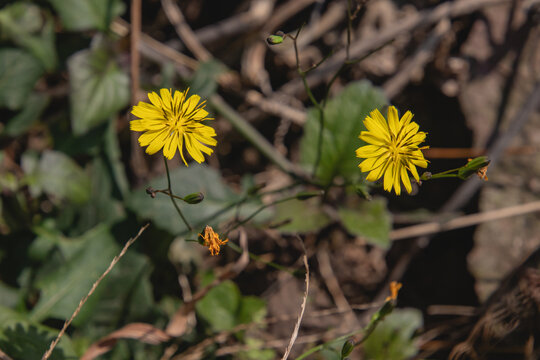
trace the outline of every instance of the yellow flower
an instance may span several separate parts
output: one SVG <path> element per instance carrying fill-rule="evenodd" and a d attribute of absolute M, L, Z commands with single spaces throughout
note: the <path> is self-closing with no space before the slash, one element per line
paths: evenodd
<path fill-rule="evenodd" d="M 397 110 L 392 105 L 388 109 L 388 123 L 377 108 L 365 118 L 364 123 L 368 131 L 362 131 L 359 138 L 369 144 L 356 149 L 356 157 L 365 158 L 359 165 L 362 172 L 369 172 L 366 179 L 370 181 L 375 181 L 384 175 L 384 190 L 391 192 L 393 187 L 398 196 L 401 192 L 401 181 L 409 194 L 413 190 L 407 170 L 412 174 L 415 180 L 420 181 L 416 166 L 427 168 L 427 162 L 420 150 L 428 148 L 427 146 L 419 148 L 419 144 L 423 142 L 426 136 L 426 132 L 419 132 L 419 125 L 411 121 L 413 114 L 408 110 L 399 121 Z"/>
<path fill-rule="evenodd" d="M 203 238 L 204 242 L 203 245 L 209 248 L 212 256 L 219 255 L 220 250 L 220 246 L 226 244 L 228 241 L 228 239 L 223 240 L 219 239 L 219 235 L 215 232 L 211 226 L 207 225 L 204 231 L 204 237 L 202 234 L 198 234 Z"/>
<path fill-rule="evenodd" d="M 206 101 L 200 102 L 200 95 L 187 96 L 189 89 L 182 92 L 176 90 L 173 97 L 169 89 L 160 89 L 160 95 L 154 92 L 149 93 L 148 97 L 151 103 L 140 102 L 133 107 L 132 114 L 140 118 L 130 122 L 130 130 L 144 132 L 138 139 L 140 146 L 147 146 L 146 153 L 154 154 L 163 148 L 163 155 L 169 159 L 173 159 L 177 149 L 187 167 L 183 151 L 183 145 L 193 159 L 199 163 L 204 161 L 203 152 L 209 155 L 214 151 L 205 145 L 214 146 L 218 143 L 213 137 L 217 135 L 213 128 L 200 123 L 205 120 L 214 120 L 207 117 L 208 113 L 204 108 Z"/>

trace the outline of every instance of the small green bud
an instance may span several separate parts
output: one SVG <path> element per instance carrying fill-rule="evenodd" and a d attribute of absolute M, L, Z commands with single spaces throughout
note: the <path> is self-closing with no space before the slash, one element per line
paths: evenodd
<path fill-rule="evenodd" d="M 266 186 L 266 183 L 260 183 L 262 184 L 257 184 L 252 186 L 247 190 L 247 194 L 251 196 L 255 195 L 262 189 Z"/>
<path fill-rule="evenodd" d="M 458 169 L 458 177 L 464 180 L 477 173 L 480 178 L 485 177 L 485 169 L 489 165 L 490 161 L 486 156 L 481 156 L 470 160 L 467 164 Z"/>
<path fill-rule="evenodd" d="M 356 184 L 355 186 L 354 184 L 354 189 L 357 195 L 369 201 L 373 200 L 372 199 L 372 197 L 369 193 L 368 188 L 366 184 Z"/>
<path fill-rule="evenodd" d="M 296 194 L 296 198 L 299 200 L 303 201 L 313 197 L 319 196 L 323 195 L 324 192 L 321 190 L 319 191 L 310 191 L 300 192 Z"/>
<path fill-rule="evenodd" d="M 204 200 L 204 196 L 203 193 L 199 193 L 193 193 L 188 195 L 183 198 L 183 201 L 189 204 L 197 204 L 203 201 Z"/>
<path fill-rule="evenodd" d="M 355 345 L 353 340 L 349 339 L 344 343 L 342 348 L 341 351 L 341 357 L 342 359 L 348 356 L 354 349 L 354 345 Z"/>
<path fill-rule="evenodd" d="M 275 45 L 280 44 L 283 42 L 284 38 L 283 36 L 277 35 L 269 35 L 266 40 L 269 45 Z"/>

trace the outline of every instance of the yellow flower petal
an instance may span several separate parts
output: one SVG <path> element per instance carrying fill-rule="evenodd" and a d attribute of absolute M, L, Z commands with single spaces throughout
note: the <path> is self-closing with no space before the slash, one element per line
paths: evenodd
<path fill-rule="evenodd" d="M 412 190 L 412 185 L 409 176 L 409 172 L 416 181 L 420 181 L 416 166 L 426 168 L 428 163 L 425 159 L 421 150 L 419 145 L 425 140 L 427 133 L 419 131 L 419 125 L 412 121 L 413 115 L 409 110 L 399 120 L 397 109 L 393 106 L 388 107 L 388 122 L 376 108 L 364 120 L 367 131 L 361 131 L 359 138 L 368 144 L 357 149 L 356 156 L 365 159 L 359 165 L 360 171 L 369 173 L 366 178 L 369 181 L 375 181 L 383 177 L 383 186 L 386 191 L 394 190 L 397 195 L 401 194 L 402 183 L 409 194 Z"/>
<path fill-rule="evenodd" d="M 146 147 L 146 153 L 153 154 L 163 149 L 163 154 L 167 159 L 172 159 L 178 149 L 183 162 L 188 166 L 183 152 L 186 149 L 193 159 L 200 163 L 204 161 L 204 153 L 209 155 L 214 151 L 208 147 L 217 145 L 215 129 L 200 122 L 212 119 L 204 108 L 206 102 L 201 100 L 200 95 L 193 95 L 188 98 L 188 90 L 172 92 L 168 89 L 160 89 L 159 95 L 155 92 L 150 92 L 148 96 L 150 103 L 141 102 L 132 108 L 132 114 L 139 118 L 130 122 L 130 130 L 144 132 L 139 138 L 139 144 Z"/>

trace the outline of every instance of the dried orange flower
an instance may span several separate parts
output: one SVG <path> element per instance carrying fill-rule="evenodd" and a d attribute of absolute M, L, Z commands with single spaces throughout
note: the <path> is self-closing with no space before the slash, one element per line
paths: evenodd
<path fill-rule="evenodd" d="M 481 179 L 488 182 L 487 171 L 489 165 L 486 166 L 481 168 L 477 171 L 477 176 Z"/>
<path fill-rule="evenodd" d="M 214 232 L 213 228 L 207 224 L 204 231 L 204 235 L 200 234 L 204 241 L 203 245 L 209 248 L 212 256 L 219 255 L 220 250 L 220 246 L 226 244 L 228 241 L 228 239 L 222 240 L 220 239 L 218 234 Z"/>
<path fill-rule="evenodd" d="M 398 282 L 394 281 L 392 281 L 389 286 L 391 295 L 387 297 L 385 301 L 395 301 L 397 298 L 398 293 L 402 286 L 402 284 Z"/>

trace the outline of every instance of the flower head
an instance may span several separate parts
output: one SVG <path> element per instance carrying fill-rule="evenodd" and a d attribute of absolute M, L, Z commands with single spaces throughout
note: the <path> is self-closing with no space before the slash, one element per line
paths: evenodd
<path fill-rule="evenodd" d="M 362 131 L 359 138 L 369 144 L 356 149 L 356 157 L 365 158 L 359 165 L 362 172 L 369 172 L 366 179 L 370 181 L 375 181 L 384 175 L 384 189 L 390 193 L 393 187 L 396 194 L 400 196 L 402 181 L 408 193 L 413 191 L 407 170 L 411 173 L 416 181 L 420 181 L 416 166 L 427 168 L 427 163 L 421 150 L 429 147 L 418 147 L 426 138 L 426 132 L 419 132 L 419 125 L 411 120 L 413 115 L 409 110 L 399 119 L 395 106 L 389 106 L 388 111 L 388 123 L 377 108 L 365 118 L 364 123 L 368 131 Z"/>
<path fill-rule="evenodd" d="M 211 226 L 207 225 L 204 230 L 204 235 L 200 234 L 204 241 L 203 245 L 209 248 L 212 256 L 219 255 L 220 250 L 220 246 L 226 244 L 228 241 L 228 239 L 223 240 L 219 239 L 219 235 L 215 232 Z"/>
<path fill-rule="evenodd" d="M 163 149 L 163 155 L 169 159 L 173 159 L 177 149 L 187 167 L 183 151 L 184 146 L 193 159 L 199 163 L 204 161 L 203 152 L 209 155 L 214 151 L 205 145 L 214 146 L 218 143 L 213 137 L 217 135 L 213 128 L 200 123 L 205 120 L 213 120 L 204 109 L 206 101 L 200 102 L 200 96 L 196 95 L 188 96 L 189 89 L 182 92 L 176 90 L 173 97 L 169 89 L 160 89 L 160 95 L 154 92 L 149 93 L 148 97 L 151 103 L 140 102 L 133 107 L 132 114 L 140 118 L 130 122 L 130 130 L 144 132 L 138 139 L 140 146 L 147 146 L 146 153 L 153 154 Z"/>

